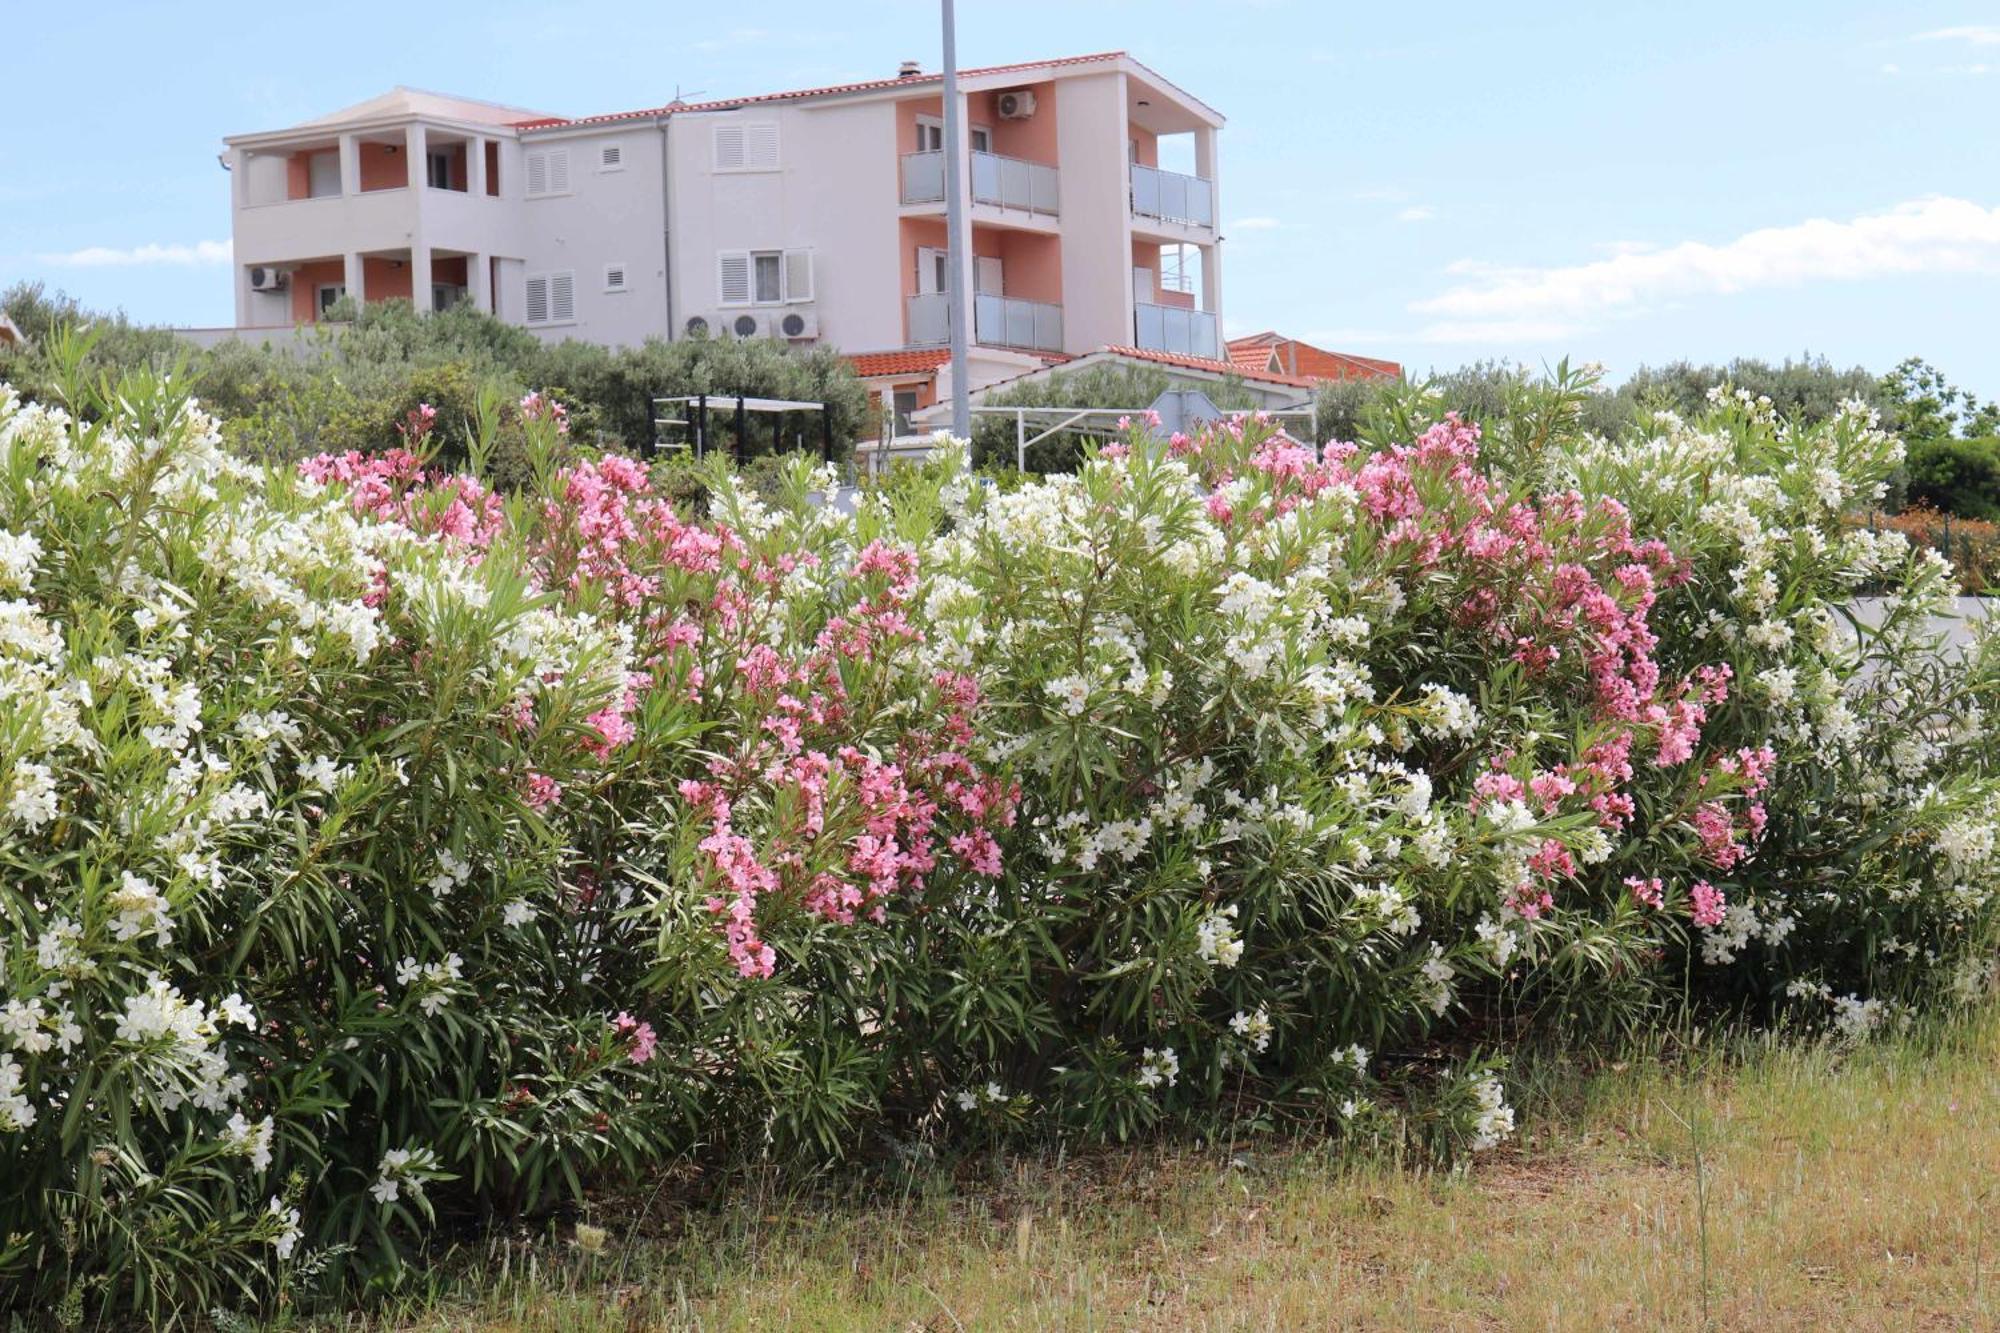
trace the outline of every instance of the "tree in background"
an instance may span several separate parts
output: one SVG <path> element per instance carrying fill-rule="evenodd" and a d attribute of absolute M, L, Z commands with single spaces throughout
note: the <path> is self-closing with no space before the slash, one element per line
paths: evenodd
<path fill-rule="evenodd" d="M 2000 437 L 2000 403 L 1981 402 L 1975 395 L 1950 383 L 1938 369 L 1919 358 L 1908 358 L 1881 379 L 1881 391 L 1889 406 L 1884 415 L 1905 440 L 1907 453 L 1901 487 L 1906 504 L 1959 516 L 1990 520 L 2000 519 Z"/>
<path fill-rule="evenodd" d="M 113 380 L 141 370 L 179 373 L 223 420 L 231 448 L 247 457 L 286 465 L 322 452 L 378 452 L 402 442 L 397 428 L 420 403 L 436 409 L 438 447 L 448 456 L 462 450 L 482 392 L 517 400 L 531 390 L 551 393 L 569 409 L 574 437 L 587 444 L 638 451 L 653 441 L 654 398 L 697 394 L 746 395 L 828 403 L 836 452 L 845 453 L 867 426 L 868 392 L 847 361 L 833 348 L 794 349 L 777 340 L 691 339 L 615 349 L 574 340 L 548 346 L 533 334 L 463 304 L 425 315 L 404 300 L 335 309 L 342 321 L 315 327 L 300 343 L 276 348 L 233 340 L 208 350 L 193 348 L 168 330 L 139 326 L 121 316 L 92 313 L 61 293 L 52 296 L 39 284 L 19 284 L 0 295 L 0 305 L 30 339 L 24 348 L 0 348 L 0 376 L 31 400 L 45 397 L 51 381 L 53 334 L 61 327 L 87 328 L 93 337 L 83 369 Z M 784 442 L 819 450 L 822 428 L 817 412 L 788 421 Z M 745 458 L 772 452 L 771 418 L 759 416 L 742 443 Z M 736 447 L 732 414 L 711 415 L 711 441 L 724 450 Z M 511 474 L 505 436 L 495 463 L 502 478 Z"/>

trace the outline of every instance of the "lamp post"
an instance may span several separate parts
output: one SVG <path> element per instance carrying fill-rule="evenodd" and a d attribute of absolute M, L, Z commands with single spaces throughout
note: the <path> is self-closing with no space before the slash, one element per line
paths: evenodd
<path fill-rule="evenodd" d="M 948 273 L 947 287 L 950 316 L 950 359 L 952 382 L 952 435 L 963 440 L 970 437 L 970 414 L 967 380 L 967 329 L 971 317 L 965 275 L 971 249 L 961 194 L 963 161 L 963 117 L 957 90 L 954 0 L 942 0 L 943 106 Z"/>

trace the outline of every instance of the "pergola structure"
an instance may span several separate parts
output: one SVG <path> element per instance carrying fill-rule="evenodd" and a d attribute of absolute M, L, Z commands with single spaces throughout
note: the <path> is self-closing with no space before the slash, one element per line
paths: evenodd
<path fill-rule="evenodd" d="M 664 445 L 668 448 L 693 448 L 696 458 L 704 457 L 709 445 L 710 410 L 728 411 L 734 415 L 734 461 L 742 462 L 742 449 L 748 438 L 749 413 L 767 414 L 771 417 L 773 452 L 785 453 L 784 432 L 788 415 L 814 411 L 819 417 L 822 458 L 829 463 L 833 458 L 833 438 L 830 407 L 824 402 L 731 395 L 695 395 L 655 398 L 653 453 L 663 446 L 657 437 L 661 427 L 680 426 L 689 428 L 691 440 Z M 683 417 L 670 414 L 677 407 L 688 414 Z"/>
<path fill-rule="evenodd" d="M 1000 406 L 974 405 L 970 410 L 975 415 L 1011 417 L 1015 423 L 1017 470 L 1025 472 L 1026 453 L 1030 446 L 1064 431 L 1077 430 L 1109 434 L 1121 419 L 1137 419 L 1159 406 L 1152 409 L 1078 409 L 1062 407 Z M 1304 422 L 1309 429 L 1316 425 L 1314 408 L 1308 406 L 1288 409 L 1262 409 L 1261 415 L 1281 421 Z M 1032 425 L 1036 433 L 1029 434 Z"/>

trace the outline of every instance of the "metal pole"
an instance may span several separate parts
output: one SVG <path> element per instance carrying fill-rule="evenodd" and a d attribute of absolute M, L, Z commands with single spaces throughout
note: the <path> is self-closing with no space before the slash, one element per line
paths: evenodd
<path fill-rule="evenodd" d="M 967 386 L 967 326 L 969 311 L 964 273 L 972 250 L 961 193 L 964 126 L 957 88 L 954 0 L 941 0 L 943 60 L 943 118 L 947 217 L 948 295 L 950 315 L 950 359 L 952 378 L 952 435 L 963 440 L 970 437 L 970 416 Z"/>
<path fill-rule="evenodd" d="M 1017 471 L 1022 473 L 1026 472 L 1025 463 L 1026 438 L 1025 421 L 1025 409 L 1017 408 Z"/>

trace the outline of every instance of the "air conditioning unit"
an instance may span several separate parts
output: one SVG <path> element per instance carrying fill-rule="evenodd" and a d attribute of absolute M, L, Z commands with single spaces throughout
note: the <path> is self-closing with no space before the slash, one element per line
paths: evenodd
<path fill-rule="evenodd" d="M 996 106 L 997 112 L 1001 119 L 1020 120 L 1031 118 L 1036 112 L 1036 97 L 1033 91 L 1024 89 L 1003 92 L 998 95 Z"/>
<path fill-rule="evenodd" d="M 782 337 L 793 340 L 819 338 L 819 330 L 816 310 L 809 306 L 786 311 L 776 318 L 777 334 Z"/>
<path fill-rule="evenodd" d="M 712 329 L 709 319 L 700 315 L 696 315 L 689 318 L 684 325 L 684 334 L 689 337 L 702 338 L 710 336 Z"/>
<path fill-rule="evenodd" d="M 268 292 L 284 290 L 288 285 L 289 273 L 285 270 L 269 266 L 252 266 L 249 273 L 250 286 L 253 291 Z"/>
<path fill-rule="evenodd" d="M 768 336 L 770 332 L 768 315 L 759 312 L 743 311 L 719 313 L 714 323 L 728 335 L 744 339 Z"/>

